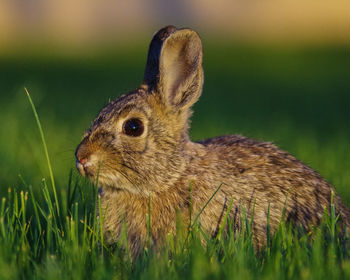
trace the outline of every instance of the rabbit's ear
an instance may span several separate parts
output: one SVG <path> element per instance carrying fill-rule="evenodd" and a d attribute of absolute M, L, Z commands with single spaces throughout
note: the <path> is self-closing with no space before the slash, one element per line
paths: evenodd
<path fill-rule="evenodd" d="M 202 46 L 201 41 L 197 33 L 190 29 L 181 29 L 177 30 L 174 26 L 169 26 L 162 29 L 155 34 L 150 45 L 144 79 L 144 83 L 148 85 L 150 89 L 159 92 L 167 105 L 178 109 L 187 108 L 194 104 L 198 99 L 201 93 L 203 81 L 202 58 Z"/>

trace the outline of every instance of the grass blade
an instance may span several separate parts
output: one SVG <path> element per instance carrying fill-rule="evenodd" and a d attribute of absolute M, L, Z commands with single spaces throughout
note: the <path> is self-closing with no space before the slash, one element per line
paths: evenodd
<path fill-rule="evenodd" d="M 52 186 L 55 200 L 57 211 L 58 216 L 60 214 L 58 201 L 54 178 L 51 164 L 45 138 L 41 124 L 34 104 L 27 89 L 28 88 L 24 88 L 33 111 L 36 121 L 38 127 L 42 142 L 46 158 L 50 176 Z"/>

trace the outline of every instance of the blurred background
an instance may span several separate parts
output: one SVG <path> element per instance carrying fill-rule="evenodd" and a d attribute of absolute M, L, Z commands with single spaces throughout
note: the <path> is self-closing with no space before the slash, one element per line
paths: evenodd
<path fill-rule="evenodd" d="M 181 27 L 190 27 L 198 31 L 203 39 L 205 80 L 203 95 L 194 108 L 195 112 L 192 121 L 191 137 L 195 140 L 223 134 L 241 134 L 266 141 L 272 141 L 308 164 L 322 174 L 350 204 L 350 136 L 349 125 L 350 85 L 349 81 L 350 57 L 350 2 L 346 0 L 333 1 L 299 0 L 219 0 L 215 1 L 201 0 L 175 1 L 151 0 L 147 1 L 135 0 L 124 1 L 96 0 L 55 1 L 51 0 L 0 0 L 0 195 L 10 187 L 23 188 L 19 174 L 30 184 L 39 189 L 43 177 L 48 178 L 48 171 L 35 120 L 23 88 L 27 87 L 37 107 L 46 137 L 56 179 L 60 189 L 64 192 L 70 170 L 77 176 L 74 166 L 74 152 L 82 134 L 104 104 L 110 100 L 138 86 L 142 81 L 148 46 L 153 33 L 162 27 L 171 24 Z"/>

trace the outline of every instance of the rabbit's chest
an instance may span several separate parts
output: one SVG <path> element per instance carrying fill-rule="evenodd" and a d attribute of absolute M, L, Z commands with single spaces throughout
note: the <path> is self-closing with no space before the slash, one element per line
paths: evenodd
<path fill-rule="evenodd" d="M 177 221 L 181 221 L 182 224 L 186 224 L 189 220 L 189 208 L 183 199 L 177 196 L 168 195 L 166 198 L 161 196 L 140 197 L 132 195 L 129 193 L 104 193 L 101 198 L 101 211 L 100 215 L 103 223 L 104 235 L 107 243 L 113 243 L 117 242 L 120 236 L 126 233 L 129 241 L 136 246 L 140 246 L 148 240 L 150 234 L 155 243 L 159 243 L 169 234 L 175 233 L 176 229 Z"/>

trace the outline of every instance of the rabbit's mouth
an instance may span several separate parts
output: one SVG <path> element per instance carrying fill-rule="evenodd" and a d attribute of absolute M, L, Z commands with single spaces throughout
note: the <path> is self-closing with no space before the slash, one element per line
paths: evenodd
<path fill-rule="evenodd" d="M 110 186 L 116 188 L 116 186 L 121 185 L 125 186 L 126 184 L 127 186 L 131 185 L 131 183 L 127 177 L 123 173 L 121 174 L 115 174 L 115 172 L 107 172 L 106 174 L 106 169 L 102 168 L 102 164 L 100 161 L 98 165 L 99 167 L 100 168 L 96 168 L 96 166 L 90 158 L 89 160 L 81 159 L 80 160 L 76 159 L 76 167 L 78 171 L 81 175 L 90 179 L 93 183 L 97 183 L 96 178 L 98 181 L 98 185 L 103 186 Z"/>
<path fill-rule="evenodd" d="M 91 155 L 90 158 L 86 158 L 78 159 L 80 158 L 76 157 L 76 167 L 79 172 L 82 176 L 87 177 L 90 179 L 93 179 L 94 177 L 94 165 L 91 159 Z"/>
<path fill-rule="evenodd" d="M 87 176 L 91 175 L 89 171 L 88 170 L 88 166 L 92 164 L 90 163 L 89 165 L 89 162 L 84 160 L 80 160 L 80 162 L 77 158 L 76 161 L 76 165 L 77 169 L 81 175 L 85 177 L 86 176 Z"/>

